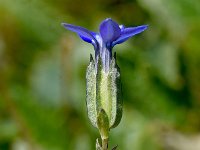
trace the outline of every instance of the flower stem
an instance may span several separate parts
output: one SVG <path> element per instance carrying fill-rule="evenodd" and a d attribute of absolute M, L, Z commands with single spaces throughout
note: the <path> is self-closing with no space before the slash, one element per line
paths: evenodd
<path fill-rule="evenodd" d="M 108 150 L 108 138 L 106 139 L 102 139 L 102 150 Z"/>

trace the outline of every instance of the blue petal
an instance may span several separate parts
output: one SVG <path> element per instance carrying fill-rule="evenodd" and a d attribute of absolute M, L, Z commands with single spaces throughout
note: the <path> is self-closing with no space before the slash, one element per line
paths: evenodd
<path fill-rule="evenodd" d="M 120 29 L 118 24 L 111 19 L 109 18 L 105 20 L 101 23 L 100 27 L 99 31 L 100 29 L 100 34 L 102 38 L 105 43 L 110 43 L 114 41 L 118 38 L 119 38 L 119 37 L 121 33 L 121 29 Z"/>
<path fill-rule="evenodd" d="M 92 43 L 92 39 L 90 38 L 89 38 L 79 35 L 80 38 L 84 41 L 90 43 Z"/>
<path fill-rule="evenodd" d="M 79 34 L 80 38 L 86 42 L 91 43 L 93 43 L 92 39 L 85 36 L 83 36 Z M 97 33 L 93 32 L 90 31 L 90 32 L 95 39 L 97 39 L 95 37 Z"/>
<path fill-rule="evenodd" d="M 114 46 L 114 45 L 122 43 L 129 39 L 131 37 L 142 32 L 148 28 L 148 25 L 144 25 L 140 26 L 127 28 L 122 29 L 121 34 L 121 35 L 117 40 L 112 43 L 112 46 Z"/>
<path fill-rule="evenodd" d="M 65 28 L 69 30 L 77 33 L 81 38 L 82 39 L 87 42 L 90 43 L 91 43 L 96 47 L 98 43 L 97 42 L 93 35 L 91 34 L 94 34 L 90 31 L 82 27 L 69 24 L 65 23 L 62 23 L 62 24 Z"/>

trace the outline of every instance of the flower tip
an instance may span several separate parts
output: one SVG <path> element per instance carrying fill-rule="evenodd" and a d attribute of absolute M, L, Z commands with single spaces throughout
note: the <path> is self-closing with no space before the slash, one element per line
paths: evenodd
<path fill-rule="evenodd" d="M 146 30 L 147 28 L 148 30 L 149 25 L 143 25 L 141 26 L 140 26 L 142 31 Z"/>
<path fill-rule="evenodd" d="M 112 18 L 105 18 L 107 19 L 103 20 L 102 24 L 103 23 L 109 24 L 108 23 L 115 25 L 114 24 L 117 24 L 119 26 L 117 23 L 117 21 L 116 23 L 113 19 L 112 21 Z"/>
<path fill-rule="evenodd" d="M 148 29 L 149 25 L 142 25 L 137 27 L 135 28 L 137 28 L 139 32 L 138 33 L 142 32 L 147 29 Z"/>
<path fill-rule="evenodd" d="M 150 25 L 144 25 L 144 30 L 146 30 L 149 26 Z"/>
<path fill-rule="evenodd" d="M 61 23 L 61 27 L 62 26 L 67 29 L 68 29 L 68 24 L 66 23 Z"/>
<path fill-rule="evenodd" d="M 69 28 L 69 24 L 65 23 L 61 23 L 61 27 L 62 26 L 67 29 Z"/>
<path fill-rule="evenodd" d="M 67 24 L 62 22 L 61 25 L 64 26 L 65 24 Z"/>
<path fill-rule="evenodd" d="M 61 26 L 64 26 L 65 24 L 66 23 L 61 23 Z"/>
<path fill-rule="evenodd" d="M 111 18 L 107 18 L 103 21 L 112 21 L 112 19 Z"/>

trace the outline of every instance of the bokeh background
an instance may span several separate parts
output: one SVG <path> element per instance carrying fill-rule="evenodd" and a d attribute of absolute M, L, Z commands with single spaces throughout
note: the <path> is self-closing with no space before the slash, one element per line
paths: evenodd
<path fill-rule="evenodd" d="M 87 117 L 85 101 L 85 73 L 89 60 L 89 53 L 95 54 L 92 46 L 80 40 L 76 34 L 66 30 L 61 25 L 61 21 L 82 26 L 94 31 L 98 31 L 100 22 L 106 18 L 110 17 L 119 23 L 128 26 L 135 26 L 145 24 L 149 24 L 149 29 L 120 45 L 115 46 L 114 50 L 117 54 L 117 61 L 121 71 L 123 89 L 124 109 L 123 117 L 119 126 L 110 132 L 110 148 L 118 144 L 120 150 L 200 150 L 200 1 L 196 0 L 98 0 L 56 0 L 0 0 L 0 150 L 95 150 L 95 139 L 99 136 L 98 131 L 91 125 Z"/>

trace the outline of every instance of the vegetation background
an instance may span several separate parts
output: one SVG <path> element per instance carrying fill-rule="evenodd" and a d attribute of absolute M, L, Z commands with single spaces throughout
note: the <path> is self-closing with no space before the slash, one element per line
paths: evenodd
<path fill-rule="evenodd" d="M 87 117 L 85 101 L 85 73 L 89 60 L 89 53 L 94 54 L 93 47 L 79 39 L 76 34 L 65 30 L 61 25 L 61 21 L 82 26 L 94 31 L 98 31 L 99 22 L 109 17 L 126 26 L 135 26 L 145 24 L 149 24 L 149 29 L 126 42 L 113 48 L 117 52 L 118 64 L 121 69 L 124 104 L 124 113 L 120 125 L 110 132 L 110 146 L 119 145 L 119 149 L 126 150 L 200 150 L 200 144 L 200 28 L 200 1 L 196 0 L 98 0 L 72 0 L 0 0 L 0 150 L 95 150 L 95 139 L 99 136 L 97 130 L 91 125 Z"/>

